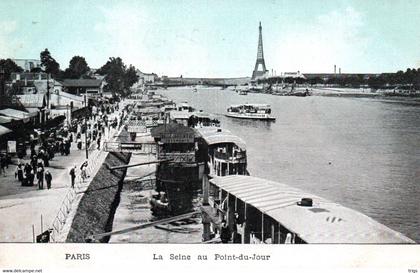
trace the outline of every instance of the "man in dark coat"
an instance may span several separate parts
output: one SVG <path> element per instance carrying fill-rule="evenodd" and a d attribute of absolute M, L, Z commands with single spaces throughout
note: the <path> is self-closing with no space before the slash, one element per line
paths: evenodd
<path fill-rule="evenodd" d="M 223 220 L 221 226 L 220 234 L 220 238 L 223 244 L 224 243 L 228 243 L 231 239 L 231 235 L 229 227 L 227 225 L 225 220 Z"/>
<path fill-rule="evenodd" d="M 71 178 L 71 187 L 74 188 L 76 173 L 76 166 L 75 166 L 73 167 L 72 167 L 69 173 L 69 174 Z"/>
<path fill-rule="evenodd" d="M 23 186 L 24 181 L 23 168 L 23 167 L 21 163 L 20 162 L 17 166 L 15 173 L 15 178 L 17 177 L 19 182 L 21 182 Z"/>
<path fill-rule="evenodd" d="M 33 186 L 33 179 L 32 168 L 30 164 L 28 163 L 26 163 L 24 169 L 25 176 L 26 178 L 27 186 Z"/>
<path fill-rule="evenodd" d="M 6 163 L 7 159 L 5 155 L 1 154 L 0 155 L 0 175 L 2 172 L 4 176 L 6 176 L 5 167 L 6 167 Z"/>
<path fill-rule="evenodd" d="M 37 170 L 38 187 L 39 189 L 43 189 L 44 173 L 44 169 L 42 165 L 43 164 L 39 164 Z"/>
<path fill-rule="evenodd" d="M 37 166 L 38 158 L 36 154 L 33 156 L 32 155 L 31 164 L 32 168 L 34 171 L 35 173 Z"/>
<path fill-rule="evenodd" d="M 50 172 L 48 171 L 50 170 L 46 170 L 45 173 L 45 178 L 47 185 L 47 189 L 50 189 L 51 187 L 52 176 Z"/>

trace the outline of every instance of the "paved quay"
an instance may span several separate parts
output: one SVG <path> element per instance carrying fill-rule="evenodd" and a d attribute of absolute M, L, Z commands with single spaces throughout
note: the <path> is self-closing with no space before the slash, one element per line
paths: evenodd
<path fill-rule="evenodd" d="M 70 168 L 75 165 L 79 166 L 85 159 L 85 150 L 77 150 L 75 142 L 73 142 L 71 148 L 71 153 L 67 156 L 56 156 L 50 162 L 50 167 L 44 167 L 51 172 L 53 178 L 51 189 L 46 189 L 46 184 L 44 180 L 44 190 L 39 190 L 35 179 L 33 187 L 23 187 L 20 182 L 16 179 L 14 174 L 16 165 L 9 165 L 6 176 L 0 178 L 0 219 L 2 219 L 0 223 L 0 242 L 33 242 L 32 224 L 34 227 L 36 236 L 41 233 L 41 216 L 42 214 L 43 230 L 47 229 L 53 220 L 71 184 L 69 173 Z"/>
<path fill-rule="evenodd" d="M 35 237 L 47 229 L 50 228 L 61 207 L 63 202 L 71 187 L 71 181 L 69 171 L 72 166 L 77 166 L 76 171 L 80 175 L 80 166 L 86 160 L 85 155 L 84 142 L 82 151 L 77 149 L 75 141 L 71 145 L 71 153 L 67 156 L 62 156 L 58 154 L 50 161 L 50 166 L 44 168 L 52 173 L 52 184 L 51 189 L 47 190 L 45 180 L 43 190 L 39 190 L 35 179 L 33 187 L 24 187 L 15 177 L 15 173 L 16 165 L 10 165 L 6 172 L 6 176 L 0 175 L 0 242 L 33 242 Z M 114 135 L 116 130 L 111 129 L 110 131 L 106 130 L 102 142 L 101 147 L 103 147 L 103 142 Z M 89 155 L 99 153 L 96 151 L 96 142 L 93 142 L 89 150 Z M 28 156 L 22 160 L 23 164 L 30 160 Z M 120 113 L 116 112 L 109 116 L 112 118 Z M 81 139 L 84 140 L 84 134 Z M 17 158 L 12 160 L 16 162 Z M 84 183 L 88 184 L 89 180 Z"/>

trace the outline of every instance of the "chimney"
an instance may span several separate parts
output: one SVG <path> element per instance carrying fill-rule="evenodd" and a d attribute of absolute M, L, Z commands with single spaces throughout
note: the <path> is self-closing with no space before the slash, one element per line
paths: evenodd
<path fill-rule="evenodd" d="M 334 65 L 334 74 L 336 74 L 336 65 Z"/>
<path fill-rule="evenodd" d="M 339 68 L 339 74 L 341 74 L 341 68 Z"/>

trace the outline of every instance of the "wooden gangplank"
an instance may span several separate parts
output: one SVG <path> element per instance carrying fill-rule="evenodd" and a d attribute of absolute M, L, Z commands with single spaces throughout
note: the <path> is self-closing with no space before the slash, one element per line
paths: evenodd
<path fill-rule="evenodd" d="M 151 227 L 158 225 L 165 224 L 172 222 L 181 220 L 192 217 L 196 215 L 201 214 L 201 212 L 195 211 L 193 212 L 192 212 L 176 216 L 156 221 L 139 225 L 115 231 L 97 234 L 92 235 L 87 237 L 88 240 L 99 239 L 103 237 L 114 235 L 122 234 L 146 228 Z"/>
<path fill-rule="evenodd" d="M 167 159 L 164 160 L 159 160 L 143 162 L 134 164 L 122 165 L 109 167 L 110 170 L 122 169 L 127 168 L 138 166 L 153 164 L 157 164 L 165 162 L 169 162 L 173 160 Z"/>

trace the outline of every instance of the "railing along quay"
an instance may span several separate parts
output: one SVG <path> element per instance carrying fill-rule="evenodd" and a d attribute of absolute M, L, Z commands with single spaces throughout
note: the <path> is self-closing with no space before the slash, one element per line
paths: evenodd
<path fill-rule="evenodd" d="M 68 216 L 72 208 L 72 206 L 76 198 L 79 193 L 85 191 L 88 185 L 89 185 L 88 180 L 82 177 L 81 172 L 76 176 L 74 188 L 70 188 L 64 198 L 61 204 L 58 212 L 51 225 L 50 242 L 56 242 L 59 235 L 62 229 L 66 222 Z M 102 164 L 102 157 L 107 153 L 103 153 L 99 150 L 94 150 L 90 156 L 88 162 L 88 166 L 86 171 L 91 180 L 95 174 Z"/>
<path fill-rule="evenodd" d="M 50 232 L 50 242 L 58 242 L 58 239 L 63 228 L 71 211 L 73 203 L 74 203 L 78 195 L 84 192 L 90 183 L 88 183 L 90 179 L 93 179 L 93 177 L 102 165 L 105 158 L 108 153 L 102 150 L 103 149 L 103 145 L 107 140 L 104 140 L 101 145 L 101 149 L 97 149 L 97 145 L 94 143 L 92 143 L 88 150 L 93 152 L 89 156 L 86 172 L 89 178 L 89 179 L 84 179 L 80 173 L 76 176 L 74 188 L 70 188 L 64 198 L 61 204 L 58 212 L 51 225 Z M 109 130 L 108 136 L 108 141 L 112 139 L 121 130 L 113 130 L 112 134 Z"/>

